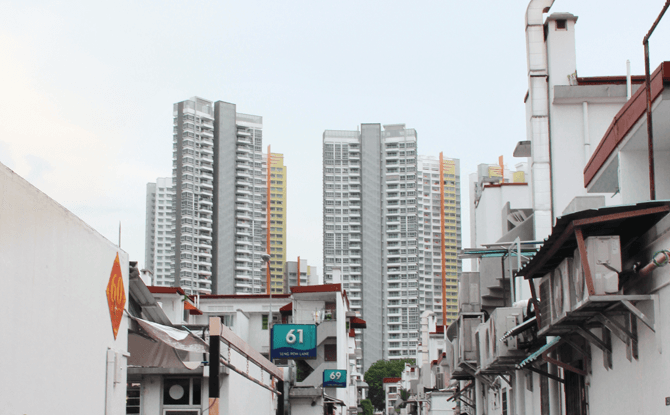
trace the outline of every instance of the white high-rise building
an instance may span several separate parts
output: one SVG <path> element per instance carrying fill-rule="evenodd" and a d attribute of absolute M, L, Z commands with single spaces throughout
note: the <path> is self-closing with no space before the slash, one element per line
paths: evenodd
<path fill-rule="evenodd" d="M 423 158 L 421 173 L 417 171 L 417 135 L 415 130 L 405 128 L 404 124 L 390 125 L 362 124 L 360 131 L 325 131 L 323 135 L 324 253 L 324 283 L 332 282 L 338 272 L 353 309 L 361 312 L 368 325 L 364 333 L 356 333 L 357 341 L 362 342 L 363 358 L 356 363 L 365 370 L 378 359 L 412 358 L 418 338 L 420 314 L 425 309 L 442 311 L 441 267 L 433 272 L 433 261 L 440 259 L 441 237 L 450 240 L 444 249 L 448 258 L 447 286 L 456 285 L 460 266 L 455 250 L 460 246 L 460 194 L 456 195 L 459 183 L 457 159 L 446 189 L 452 189 L 444 208 L 448 215 L 444 234 L 440 232 L 439 169 L 432 178 L 435 159 Z M 433 181 L 438 183 L 437 195 L 432 194 Z M 433 236 L 433 221 L 437 218 L 437 233 Z M 428 185 L 424 185 L 424 174 L 429 174 Z M 428 237 L 431 243 L 423 243 Z"/>
<path fill-rule="evenodd" d="M 458 317 L 458 279 L 462 272 L 462 264 L 458 257 L 458 252 L 461 248 L 460 168 L 459 159 L 443 158 L 444 187 L 440 187 L 439 178 L 440 172 L 439 157 L 420 155 L 418 161 L 418 204 L 419 216 L 418 220 L 419 236 L 419 302 L 421 311 L 429 310 L 435 312 L 438 325 L 442 325 L 443 288 L 446 299 L 446 325 L 451 324 Z M 444 238 L 445 283 L 444 288 L 442 281 L 442 264 L 441 245 Z M 441 206 L 444 206 L 444 229 L 441 229 Z"/>
<path fill-rule="evenodd" d="M 174 280 L 174 235 L 173 224 L 174 216 L 172 206 L 174 194 L 171 178 L 158 178 L 156 183 L 147 183 L 145 246 L 145 263 L 144 267 L 152 273 L 152 285 L 171 286 Z"/>
<path fill-rule="evenodd" d="M 267 168 L 262 146 L 262 117 L 238 113 L 234 104 L 195 97 L 173 105 L 173 170 L 171 186 L 162 181 L 147 186 L 147 207 L 146 268 L 155 273 L 155 282 L 159 285 L 173 285 L 182 287 L 189 294 L 223 294 L 264 293 L 266 289 L 266 265 L 261 256 L 267 252 Z M 159 222 L 164 213 L 165 222 Z"/>
<path fill-rule="evenodd" d="M 196 97 L 173 105 L 173 166 L 172 175 L 175 195 L 173 206 L 175 243 L 174 280 L 173 285 L 182 287 L 187 293 L 202 294 L 212 293 L 212 252 L 213 230 L 214 159 L 215 146 L 214 141 L 214 111 L 212 102 Z"/>

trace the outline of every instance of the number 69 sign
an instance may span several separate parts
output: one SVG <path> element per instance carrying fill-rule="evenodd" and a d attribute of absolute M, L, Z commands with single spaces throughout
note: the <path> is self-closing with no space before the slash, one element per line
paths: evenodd
<path fill-rule="evenodd" d="M 347 385 L 347 371 L 345 370 L 325 369 L 323 373 L 323 387 L 340 387 L 345 388 Z"/>
<path fill-rule="evenodd" d="M 271 358 L 276 359 L 316 359 L 316 325 L 281 324 L 273 325 L 272 332 Z"/>

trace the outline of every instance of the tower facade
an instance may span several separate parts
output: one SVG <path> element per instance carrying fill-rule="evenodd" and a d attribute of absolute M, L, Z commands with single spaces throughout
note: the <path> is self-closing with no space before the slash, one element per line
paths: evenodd
<path fill-rule="evenodd" d="M 267 162 L 262 150 L 262 117 L 237 113 L 235 104 L 195 97 L 175 104 L 173 108 L 173 164 L 172 179 L 158 179 L 157 183 L 147 185 L 147 238 L 145 246 L 145 263 L 155 276 L 156 284 L 180 286 L 189 294 L 245 294 L 266 292 L 266 263 L 263 256 L 267 251 L 269 236 L 267 225 L 268 203 Z"/>
<path fill-rule="evenodd" d="M 452 317 L 456 316 L 456 287 L 460 266 L 456 256 L 460 243 L 460 195 L 457 174 L 459 160 L 449 160 L 449 174 L 445 173 L 445 191 L 440 190 L 439 171 L 431 171 L 439 165 L 435 158 L 425 158 L 417 156 L 417 132 L 402 125 L 362 124 L 359 131 L 325 131 L 323 135 L 324 259 L 324 283 L 342 282 L 348 294 L 352 309 L 359 311 L 369 324 L 365 332 L 356 334 L 357 342 L 362 342 L 363 358 L 356 363 L 365 370 L 378 359 L 397 359 L 413 357 L 420 327 L 420 313 L 425 310 L 442 311 L 442 262 L 434 269 L 433 261 L 440 261 L 443 238 L 446 264 L 445 278 L 449 304 L 455 303 Z M 444 199 L 445 233 L 441 231 L 440 198 Z M 437 182 L 437 193 L 432 189 Z"/>
<path fill-rule="evenodd" d="M 173 216 L 174 230 L 174 285 L 182 287 L 188 294 L 212 294 L 212 266 L 214 167 L 214 115 L 212 102 L 195 97 L 173 105 L 173 150 L 172 179 L 174 190 Z"/>
<path fill-rule="evenodd" d="M 272 293 L 283 293 L 288 292 L 285 282 L 284 275 L 284 265 L 286 261 L 287 245 L 286 235 L 287 225 L 287 168 L 284 164 L 284 158 L 283 154 L 275 153 L 270 153 L 270 253 L 271 257 L 270 261 L 271 283 Z"/>
<path fill-rule="evenodd" d="M 174 216 L 172 207 L 174 194 L 171 178 L 167 178 L 158 178 L 156 182 L 147 184 L 146 206 L 145 251 L 145 263 L 144 268 L 151 272 L 153 285 L 170 286 L 174 283 L 174 229 L 173 222 Z"/>
<path fill-rule="evenodd" d="M 444 184 L 441 190 L 439 181 L 440 171 L 439 158 L 432 156 L 419 156 L 418 161 L 417 188 L 418 192 L 419 226 L 419 303 L 422 311 L 430 310 L 435 312 L 438 325 L 443 325 L 443 288 L 446 301 L 446 321 L 447 325 L 458 318 L 458 279 L 462 271 L 461 260 L 458 259 L 458 251 L 461 247 L 460 167 L 460 161 L 456 159 L 443 159 L 442 173 Z M 443 287 L 442 259 L 445 263 L 444 275 L 445 279 Z M 444 240 L 444 259 L 441 253 L 442 240 Z M 444 228 L 442 225 L 441 208 L 444 214 Z"/>
<path fill-rule="evenodd" d="M 241 294 L 264 293 L 266 289 L 266 264 L 262 257 L 267 251 L 267 168 L 263 153 L 262 116 L 237 113 L 235 104 L 219 101 L 214 104 L 214 140 L 216 144 L 214 154 L 215 173 L 214 178 L 215 223 L 213 246 L 214 294 Z"/>

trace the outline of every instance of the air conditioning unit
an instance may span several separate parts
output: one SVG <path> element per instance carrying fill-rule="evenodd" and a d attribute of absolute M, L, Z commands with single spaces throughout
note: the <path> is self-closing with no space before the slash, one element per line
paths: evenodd
<path fill-rule="evenodd" d="M 483 323 L 478 326 L 476 336 L 477 346 L 478 360 L 477 362 L 480 369 L 488 366 L 491 360 L 490 355 L 490 349 L 489 345 L 490 341 L 490 327 L 488 323 Z"/>
<path fill-rule="evenodd" d="M 461 313 L 459 316 L 459 331 L 457 339 L 459 343 L 458 348 L 458 359 L 457 363 L 460 364 L 463 362 L 469 363 L 473 363 L 477 361 L 476 345 L 474 340 L 474 336 L 478 326 L 484 322 L 484 313 Z"/>
<path fill-rule="evenodd" d="M 552 322 L 552 314 L 551 310 L 552 306 L 552 278 L 550 272 L 540 279 L 539 288 L 540 305 L 539 306 L 540 323 L 539 330 L 540 333 L 546 328 L 550 326 Z"/>
<path fill-rule="evenodd" d="M 555 324 L 563 320 L 576 304 L 576 299 L 575 295 L 573 273 L 574 271 L 573 258 L 565 258 L 553 272 L 551 276 L 552 280 L 551 287 L 551 294 L 552 302 L 551 304 L 552 324 Z"/>
<path fill-rule="evenodd" d="M 506 371 L 513 368 L 518 363 L 526 357 L 526 353 L 518 348 L 517 336 L 512 336 L 502 341 L 499 340 L 505 333 L 523 322 L 523 309 L 518 307 L 500 307 L 493 311 L 487 323 L 479 326 L 481 365 L 480 367 L 482 371 L 495 372 Z"/>
<path fill-rule="evenodd" d="M 444 373 L 442 373 L 441 367 L 437 365 L 436 369 L 435 378 L 435 387 L 438 389 L 443 389 L 444 387 Z"/>
<path fill-rule="evenodd" d="M 585 241 L 588 262 L 592 277 L 595 291 L 595 295 L 617 294 L 619 290 L 619 273 L 622 269 L 621 249 L 619 236 L 599 236 L 597 237 L 589 237 Z M 579 308 L 588 301 L 589 295 L 584 276 L 584 270 L 582 266 L 579 249 L 576 248 L 573 261 L 573 276 L 575 296 L 575 304 L 573 310 Z"/>
<path fill-rule="evenodd" d="M 459 343 L 457 338 L 456 338 L 451 342 L 453 349 L 452 363 L 450 371 L 450 377 L 453 378 L 457 377 L 462 372 L 460 368 L 459 370 L 458 363 L 458 355 L 459 357 L 458 343 Z"/>
<path fill-rule="evenodd" d="M 445 375 L 445 383 L 448 383 L 451 378 L 451 374 L 453 369 L 454 363 L 454 347 L 452 343 L 446 340 L 446 346 L 444 352 L 444 357 L 442 358 L 441 365 L 443 367 L 443 371 Z"/>

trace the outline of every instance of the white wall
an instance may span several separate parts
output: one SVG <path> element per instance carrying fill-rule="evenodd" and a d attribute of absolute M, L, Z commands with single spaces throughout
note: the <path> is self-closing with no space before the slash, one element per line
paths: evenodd
<path fill-rule="evenodd" d="M 0 414 L 48 414 L 58 412 L 77 414 L 106 414 L 107 350 L 127 352 L 127 319 L 123 317 L 116 341 L 111 327 L 110 313 L 105 292 L 117 252 L 119 256 L 125 292 L 128 299 L 128 255 L 52 199 L 0 164 L 0 269 L 3 289 L 6 293 L 0 305 L 3 334 L 0 343 L 0 354 L 3 358 L 0 374 Z M 108 414 L 124 414 L 126 386 L 125 359 L 120 355 L 120 383 L 109 385 Z"/>
<path fill-rule="evenodd" d="M 589 384 L 589 399 L 591 408 L 598 408 L 599 413 L 631 413 L 649 415 L 668 412 L 668 408 L 665 404 L 665 397 L 670 395 L 667 388 L 670 369 L 670 330 L 668 320 L 670 311 L 670 282 L 670 266 L 657 269 L 650 277 L 638 284 L 641 292 L 658 294 L 660 302 L 660 315 L 655 314 L 651 302 L 638 302 L 636 307 L 661 326 L 657 335 L 638 320 L 639 359 L 628 361 L 626 357 L 626 346 L 620 339 L 612 335 L 612 353 L 613 365 L 609 371 L 603 365 L 603 354 L 597 347 L 591 347 L 592 359 L 592 374 L 586 379 Z M 645 263 L 649 261 L 653 253 L 661 249 L 670 249 L 670 236 L 666 234 L 646 248 L 637 258 Z M 655 230 L 659 234 L 670 229 L 670 221 L 667 217 Z M 658 350 L 659 340 L 662 346 L 662 354 Z M 598 335 L 600 330 L 594 330 Z"/>
<path fill-rule="evenodd" d="M 510 206 L 515 209 L 526 208 L 530 208 L 530 187 L 527 185 L 512 185 L 506 186 L 504 185 L 500 187 L 490 187 L 484 189 L 478 206 L 475 211 L 476 230 L 475 231 L 476 239 L 472 241 L 473 247 L 479 247 L 484 243 L 493 243 L 503 236 L 502 219 L 502 210 L 506 203 L 510 202 Z"/>
<path fill-rule="evenodd" d="M 648 155 L 646 151 L 621 151 L 618 156 L 619 158 L 619 183 L 623 204 L 633 204 L 641 201 L 645 201 L 649 200 L 649 186 Z"/>

